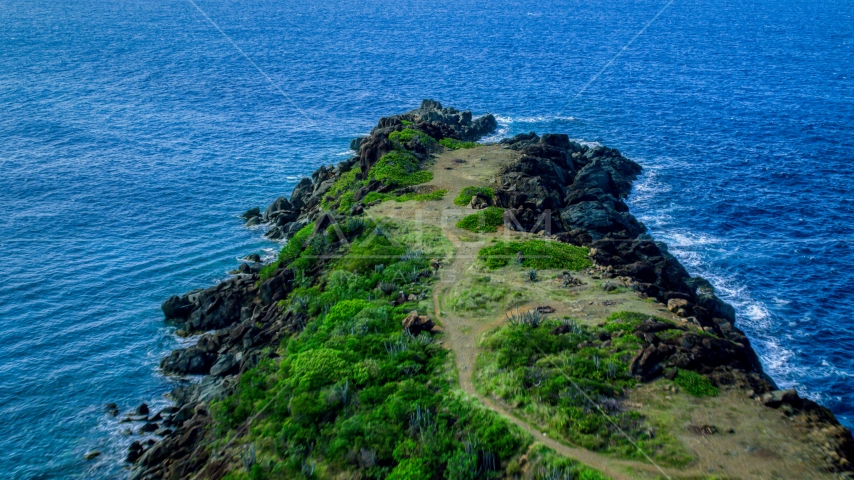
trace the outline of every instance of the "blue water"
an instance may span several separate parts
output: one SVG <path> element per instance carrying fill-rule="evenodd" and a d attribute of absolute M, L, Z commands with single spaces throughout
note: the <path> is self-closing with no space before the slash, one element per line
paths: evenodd
<path fill-rule="evenodd" d="M 734 304 L 768 371 L 783 386 L 791 386 L 831 407 L 848 426 L 854 422 L 854 329 L 851 318 L 854 284 L 854 220 L 851 203 L 854 174 L 854 3 L 849 1 L 775 0 L 702 2 L 685 0 L 488 1 L 350 2 L 195 1 L 248 57 L 251 63 L 187 0 L 5 0 L 0 3 L 0 247 L 2 251 L 0 303 L 0 473 L 15 478 L 121 477 L 122 427 L 103 414 L 103 403 L 114 400 L 124 411 L 143 401 L 164 404 L 162 393 L 175 385 L 156 371 L 159 358 L 179 343 L 162 323 L 158 304 L 167 296 L 218 281 L 247 253 L 273 251 L 259 230 L 244 229 L 237 217 L 247 207 L 267 204 L 316 167 L 344 159 L 349 138 L 368 131 L 380 115 L 405 111 L 426 98 L 499 116 L 503 136 L 525 131 L 554 131 L 615 147 L 647 168 L 630 201 L 633 211 L 693 272 L 710 278 L 724 298 Z M 94 448 L 105 454 L 87 463 L 81 455 Z"/>

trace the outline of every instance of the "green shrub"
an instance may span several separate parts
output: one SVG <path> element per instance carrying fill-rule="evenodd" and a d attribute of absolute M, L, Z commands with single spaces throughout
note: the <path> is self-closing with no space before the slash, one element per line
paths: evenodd
<path fill-rule="evenodd" d="M 321 201 L 321 207 L 328 210 L 332 204 L 337 199 L 339 203 L 337 210 L 342 213 L 348 211 L 355 203 L 354 197 L 355 191 L 365 183 L 356 179 L 356 175 L 359 173 L 359 169 L 353 168 L 339 177 L 335 182 Z"/>
<path fill-rule="evenodd" d="M 292 359 L 290 381 L 301 390 L 308 390 L 337 382 L 348 377 L 350 366 L 338 351 L 327 348 L 316 348 L 304 352 Z"/>
<path fill-rule="evenodd" d="M 402 195 L 387 194 L 375 192 L 368 193 L 363 199 L 363 203 L 368 204 L 378 201 L 383 202 L 383 201 L 392 200 L 399 202 L 403 202 L 411 200 L 418 201 L 437 201 L 442 199 L 447 194 L 447 190 L 436 190 L 426 193 L 419 194 L 410 192 Z"/>
<path fill-rule="evenodd" d="M 497 227 L 503 225 L 503 217 L 504 209 L 499 207 L 489 207 L 476 213 L 465 217 L 457 222 L 456 226 L 469 231 L 477 233 L 489 233 L 497 231 Z"/>
<path fill-rule="evenodd" d="M 370 170 L 370 178 L 382 181 L 387 185 L 398 187 L 404 187 L 428 182 L 432 180 L 433 176 L 433 172 L 428 170 L 419 170 L 418 159 L 409 153 L 401 150 L 395 150 L 383 156 Z"/>
<path fill-rule="evenodd" d="M 463 141 L 451 138 L 445 138 L 439 141 L 440 144 L 452 150 L 464 149 L 475 148 L 481 145 L 475 142 L 471 142 Z"/>
<path fill-rule="evenodd" d="M 334 324 L 343 322 L 352 319 L 360 312 L 371 305 L 368 301 L 356 299 L 358 300 L 346 300 L 339 302 L 331 308 L 325 319 L 325 323 L 329 323 Z"/>
<path fill-rule="evenodd" d="M 428 480 L 433 478 L 433 471 L 423 458 L 409 458 L 400 462 L 390 473 L 386 480 Z"/>
<path fill-rule="evenodd" d="M 706 397 L 717 396 L 719 392 L 717 388 L 713 386 L 710 380 L 706 377 L 695 372 L 686 370 L 679 369 L 674 379 L 674 383 L 682 388 L 691 395 L 698 397 Z"/>
<path fill-rule="evenodd" d="M 413 122 L 405 119 L 402 119 L 401 122 L 404 126 L 408 126 L 413 125 Z"/>
<path fill-rule="evenodd" d="M 411 200 L 418 201 L 437 201 L 443 199 L 446 194 L 447 194 L 447 190 L 444 189 L 440 190 L 436 190 L 426 193 L 407 193 L 397 197 L 394 199 L 399 202 L 403 202 Z"/>
<path fill-rule="evenodd" d="M 493 245 L 482 248 L 478 254 L 479 260 L 483 261 L 487 267 L 492 269 L 504 267 L 517 258 L 519 251 L 523 256 L 522 266 L 535 269 L 544 270 L 550 269 L 557 270 L 580 270 L 593 265 L 587 257 L 589 250 L 584 247 L 579 247 L 555 241 L 537 239 L 518 242 L 498 242 Z"/>
<path fill-rule="evenodd" d="M 418 130 L 408 128 L 400 131 L 391 132 L 388 137 L 391 140 L 396 142 L 405 143 L 415 138 L 420 139 L 426 146 L 436 141 L 425 133 Z"/>
<path fill-rule="evenodd" d="M 367 205 L 375 202 L 380 200 L 380 202 L 392 199 L 393 197 L 392 195 L 376 192 L 370 192 L 362 198 L 362 202 Z"/>
<path fill-rule="evenodd" d="M 306 242 L 313 233 L 314 223 L 312 222 L 301 229 L 290 239 L 280 251 L 276 261 L 263 267 L 259 274 L 262 281 L 272 277 L 276 270 L 281 266 L 285 266 L 291 263 L 299 257 L 305 248 Z"/>
<path fill-rule="evenodd" d="M 462 206 L 468 206 L 473 196 L 477 194 L 482 194 L 492 198 L 494 195 L 494 189 L 487 187 L 467 186 L 462 189 L 453 202 L 455 205 Z"/>

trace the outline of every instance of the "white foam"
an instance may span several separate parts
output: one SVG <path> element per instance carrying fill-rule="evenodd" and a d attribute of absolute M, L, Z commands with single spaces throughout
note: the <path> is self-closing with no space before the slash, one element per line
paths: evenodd
<path fill-rule="evenodd" d="M 498 124 L 496 131 L 491 135 L 486 136 L 481 139 L 479 143 L 491 143 L 496 142 L 506 137 L 510 130 L 510 123 L 508 120 L 509 117 L 505 117 L 498 115 L 494 115 Z"/>
<path fill-rule="evenodd" d="M 598 142 L 594 141 L 589 141 L 582 139 L 569 139 L 583 146 L 585 146 L 589 148 L 594 148 L 602 146 L 602 144 Z"/>
<path fill-rule="evenodd" d="M 640 206 L 640 211 L 648 211 L 652 208 L 646 208 L 651 202 L 662 194 L 668 192 L 672 189 L 671 185 L 662 181 L 658 169 L 654 167 L 645 167 L 638 180 L 634 183 L 629 201 L 631 204 Z M 652 216 L 653 218 L 641 219 L 645 222 L 658 219 L 661 213 L 660 209 Z M 591 148 L 599 145 L 595 142 L 581 143 L 583 141 L 574 140 Z"/>
<path fill-rule="evenodd" d="M 573 122 L 579 120 L 572 116 L 522 116 L 516 117 L 501 115 L 494 115 L 499 124 L 528 123 L 541 123 L 564 122 Z"/>
<path fill-rule="evenodd" d="M 570 122 L 577 121 L 576 117 L 568 116 L 527 116 L 515 117 L 497 114 L 493 114 L 498 124 L 496 132 L 482 139 L 480 143 L 489 143 L 496 142 L 507 137 L 513 124 L 534 124 L 560 122 Z M 593 142 L 584 143 L 579 140 L 579 143 L 585 144 L 591 147 L 597 146 L 600 144 Z"/>
<path fill-rule="evenodd" d="M 692 275 L 699 275 L 711 282 L 718 296 L 736 309 L 738 326 L 747 332 L 767 373 L 776 381 L 781 388 L 795 388 L 799 386 L 796 379 L 817 374 L 815 369 L 794 362 L 796 352 L 784 344 L 789 343 L 775 327 L 775 318 L 767 305 L 754 298 L 748 286 L 743 284 L 737 278 L 718 272 L 714 266 L 709 264 L 709 258 L 737 254 L 738 245 L 729 245 L 726 239 L 711 235 L 681 230 L 674 230 L 655 235 L 667 244 L 671 253 L 679 259 Z M 648 225 L 655 223 L 654 217 L 648 216 L 638 218 Z M 644 187 L 641 182 L 639 190 L 646 188 L 655 191 L 654 180 Z M 809 392 L 801 392 L 809 398 L 816 395 Z M 666 228 L 671 222 L 658 222 Z M 775 298 L 775 303 L 787 300 Z"/>

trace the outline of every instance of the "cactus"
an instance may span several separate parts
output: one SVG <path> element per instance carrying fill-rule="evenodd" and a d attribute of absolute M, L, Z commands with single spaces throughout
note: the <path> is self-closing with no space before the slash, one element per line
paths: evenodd
<path fill-rule="evenodd" d="M 533 269 L 532 269 L 527 272 L 527 274 L 530 282 L 535 282 L 538 280 L 538 274 L 537 270 Z"/>
<path fill-rule="evenodd" d="M 378 287 L 381 292 L 386 295 L 390 295 L 397 291 L 397 285 L 391 282 L 380 281 L 378 284 Z"/>
<path fill-rule="evenodd" d="M 423 259 L 423 251 L 419 250 L 408 249 L 405 253 L 401 255 L 400 259 L 403 261 L 417 261 Z"/>
<path fill-rule="evenodd" d="M 521 313 L 517 310 L 513 313 L 505 313 L 508 322 L 515 326 L 518 325 L 526 325 L 536 329 L 544 320 L 544 316 L 536 310 L 531 310 Z"/>

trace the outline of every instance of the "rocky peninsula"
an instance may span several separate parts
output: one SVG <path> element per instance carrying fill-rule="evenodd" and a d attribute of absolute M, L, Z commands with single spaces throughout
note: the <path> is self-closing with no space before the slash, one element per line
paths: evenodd
<path fill-rule="evenodd" d="M 160 365 L 166 374 L 195 379 L 167 394 L 174 405 L 156 413 L 140 407 L 132 417 L 138 437 L 127 453 L 132 479 L 259 478 L 412 479 L 853 478 L 854 439 L 829 410 L 789 390 L 780 390 L 765 373 L 731 306 L 717 298 L 711 283 L 689 274 L 629 211 L 625 200 L 642 168 L 613 148 L 578 144 L 563 134 L 523 134 L 492 144 L 474 143 L 498 127 L 493 115 L 477 117 L 426 99 L 418 109 L 381 119 L 369 135 L 352 141 L 353 157 L 337 165 L 321 167 L 264 210 L 255 207 L 244 214 L 247 225 L 267 225 L 267 237 L 285 242 L 276 260 L 263 265 L 253 256 L 224 283 L 167 299 L 162 306 L 166 319 L 194 344 L 172 352 Z"/>

